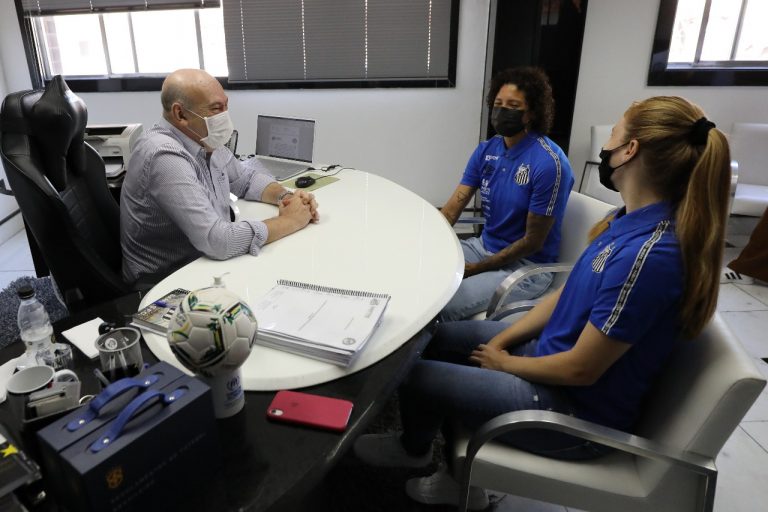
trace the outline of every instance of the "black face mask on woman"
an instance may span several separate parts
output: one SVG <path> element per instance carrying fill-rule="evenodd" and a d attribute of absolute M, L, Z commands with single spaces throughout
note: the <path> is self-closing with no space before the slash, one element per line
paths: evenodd
<path fill-rule="evenodd" d="M 628 160 L 615 167 L 610 166 L 609 161 L 612 154 L 617 150 L 629 144 L 628 142 L 609 150 L 603 149 L 602 148 L 599 154 L 600 162 L 598 167 L 599 175 L 599 180 L 601 184 L 610 190 L 614 191 L 618 191 L 612 181 L 611 178 L 615 170 L 629 162 Z"/>
<path fill-rule="evenodd" d="M 511 109 L 500 107 L 493 107 L 491 119 L 492 124 L 496 132 L 501 135 L 507 137 L 511 137 L 516 135 L 522 131 L 525 127 L 523 120 L 523 116 L 525 111 L 517 109 Z"/>

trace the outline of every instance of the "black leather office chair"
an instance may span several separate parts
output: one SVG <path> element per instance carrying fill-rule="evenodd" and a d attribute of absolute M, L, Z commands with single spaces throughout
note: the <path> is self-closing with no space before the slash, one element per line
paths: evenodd
<path fill-rule="evenodd" d="M 10 186 L 13 191 L 28 229 L 55 281 L 71 313 L 129 292 L 130 288 L 121 279 L 122 257 L 120 243 L 119 206 L 108 191 L 103 160 L 83 139 L 87 118 L 87 110 L 83 101 L 70 91 L 65 81 L 58 75 L 42 90 L 16 92 L 5 97 L 0 112 L 0 154 Z"/>

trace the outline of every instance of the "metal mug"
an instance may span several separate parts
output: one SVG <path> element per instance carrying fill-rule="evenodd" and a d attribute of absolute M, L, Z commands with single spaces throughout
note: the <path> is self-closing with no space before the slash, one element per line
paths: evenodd
<path fill-rule="evenodd" d="M 107 331 L 96 339 L 95 345 L 99 352 L 101 371 L 109 381 L 113 382 L 122 378 L 135 376 L 140 372 L 143 364 L 140 342 L 141 334 L 137 329 L 130 327 L 120 327 Z"/>
<path fill-rule="evenodd" d="M 6 384 L 7 396 L 10 408 L 15 417 L 20 423 L 67 409 L 74 406 L 78 405 L 80 390 L 80 382 L 78 376 L 72 371 L 68 369 L 56 370 L 49 366 L 29 366 L 12 375 Z"/>

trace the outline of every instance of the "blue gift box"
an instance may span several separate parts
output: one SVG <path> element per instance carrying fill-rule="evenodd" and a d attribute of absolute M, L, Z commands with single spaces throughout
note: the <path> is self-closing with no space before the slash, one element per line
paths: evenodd
<path fill-rule="evenodd" d="M 221 463 L 210 388 L 202 382 L 184 374 L 166 363 L 158 363 L 133 379 L 145 384 L 142 392 L 120 408 L 104 406 L 100 402 L 114 402 L 104 397 L 97 405 L 109 410 L 108 414 L 94 414 L 85 406 L 41 430 L 38 434 L 44 467 L 51 490 L 62 505 L 71 510 L 115 511 L 171 509 L 179 492 L 187 494 L 191 488 L 208 477 Z"/>

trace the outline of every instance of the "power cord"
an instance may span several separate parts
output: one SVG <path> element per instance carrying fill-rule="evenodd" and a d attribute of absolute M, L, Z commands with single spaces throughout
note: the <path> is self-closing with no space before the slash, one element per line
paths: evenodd
<path fill-rule="evenodd" d="M 316 178 L 316 180 L 328 177 L 334 176 L 340 172 L 340 171 L 349 169 L 350 170 L 355 169 L 350 167 L 345 167 L 340 164 L 332 164 L 324 167 L 314 168 L 310 168 L 306 170 L 311 171 L 320 171 L 325 173 L 329 173 L 331 171 L 335 169 L 335 171 L 329 174 L 325 174 Z"/>

